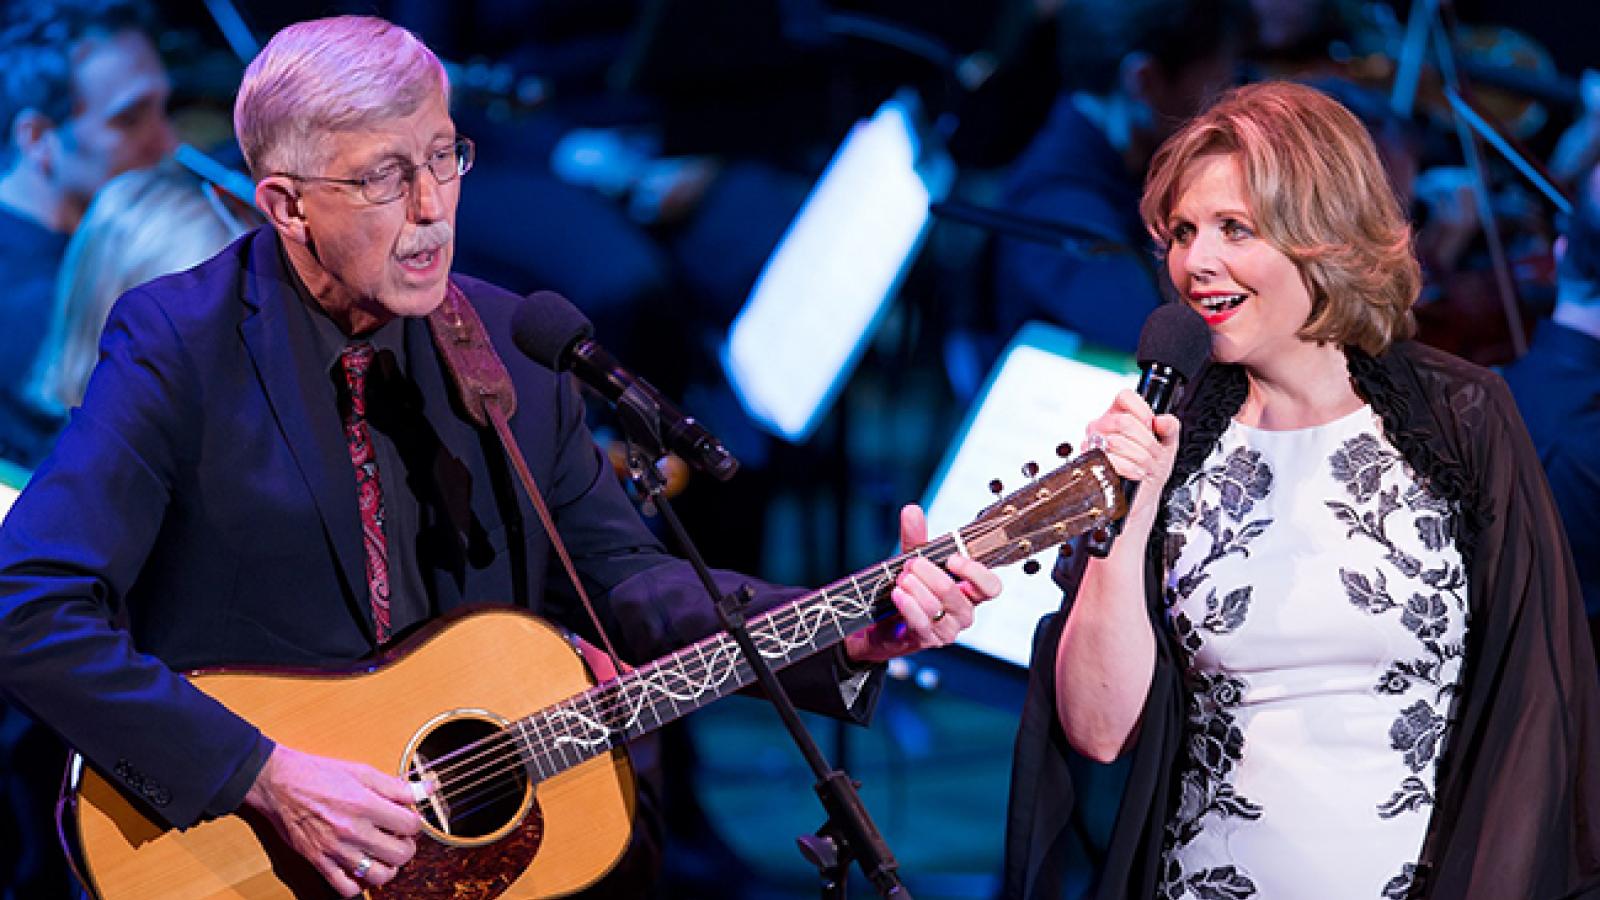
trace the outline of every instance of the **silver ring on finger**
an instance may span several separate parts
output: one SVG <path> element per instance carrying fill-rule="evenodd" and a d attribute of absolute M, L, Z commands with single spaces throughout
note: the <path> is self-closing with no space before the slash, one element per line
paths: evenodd
<path fill-rule="evenodd" d="M 1107 449 L 1108 443 L 1107 438 L 1102 434 L 1096 432 L 1088 435 L 1084 445 L 1086 451 L 1103 450 Z"/>
<path fill-rule="evenodd" d="M 354 880 L 359 881 L 364 880 L 374 864 L 374 860 L 369 855 L 363 855 L 358 862 L 351 874 Z"/>
<path fill-rule="evenodd" d="M 933 623 L 937 623 L 944 619 L 948 614 L 948 609 L 942 608 L 929 619 Z"/>

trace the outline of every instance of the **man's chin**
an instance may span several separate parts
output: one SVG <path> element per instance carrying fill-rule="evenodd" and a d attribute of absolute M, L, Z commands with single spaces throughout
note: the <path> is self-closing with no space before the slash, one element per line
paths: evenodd
<path fill-rule="evenodd" d="M 408 285 L 395 291 L 388 297 L 383 299 L 382 305 L 390 315 L 404 317 L 425 317 L 438 308 L 446 296 L 448 280 L 442 272 L 436 283 L 425 286 Z"/>

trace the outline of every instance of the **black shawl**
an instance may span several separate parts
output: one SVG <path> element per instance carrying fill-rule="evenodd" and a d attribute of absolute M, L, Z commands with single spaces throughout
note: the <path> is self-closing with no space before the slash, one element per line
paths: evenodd
<path fill-rule="evenodd" d="M 1351 350 L 1350 370 L 1355 387 L 1382 417 L 1386 434 L 1416 471 L 1456 505 L 1456 537 L 1469 566 L 1470 631 L 1454 723 L 1437 775 L 1436 802 L 1421 853 L 1415 897 L 1473 900 L 1600 898 L 1600 688 L 1579 589 L 1560 521 L 1535 452 L 1504 382 L 1492 373 L 1422 345 L 1404 343 L 1375 359 Z M 1007 826 L 1003 897 L 1026 900 L 1063 897 L 1067 847 L 1074 841 L 1074 792 L 1067 765 L 1073 754 L 1058 723 L 1053 686 L 1056 651 L 1064 615 L 1041 620 L 1015 753 Z M 1164 826 L 1170 814 L 1188 690 L 1160 599 L 1159 521 L 1146 553 L 1148 608 L 1158 638 L 1155 672 L 1129 765 L 1125 795 L 1092 895 L 1099 898 L 1147 898 L 1156 893 Z M 1244 374 L 1233 366 L 1211 366 L 1197 380 L 1180 414 L 1184 428 L 1172 487 L 1200 465 L 1244 397 Z M 1082 562 L 1062 562 L 1057 571 L 1070 603 Z"/>

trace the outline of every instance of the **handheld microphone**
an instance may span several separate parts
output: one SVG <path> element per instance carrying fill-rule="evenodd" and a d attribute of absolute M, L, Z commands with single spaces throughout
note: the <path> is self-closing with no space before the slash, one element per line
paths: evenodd
<path fill-rule="evenodd" d="M 1190 307 L 1180 302 L 1159 305 L 1148 317 L 1141 330 L 1136 358 L 1141 370 L 1137 391 L 1157 415 L 1167 414 L 1175 407 L 1187 382 L 1195 376 L 1210 356 L 1211 344 L 1210 331 L 1203 318 Z M 1119 519 L 1110 526 L 1104 540 L 1088 539 L 1087 548 L 1093 554 L 1104 557 L 1121 524 Z M 1123 495 L 1130 509 L 1138 484 L 1124 479 L 1122 483 Z"/>
<path fill-rule="evenodd" d="M 725 482 L 738 470 L 738 462 L 712 433 L 691 416 L 684 414 L 647 382 L 633 374 L 592 339 L 593 325 L 574 305 L 557 293 L 542 290 L 527 297 L 512 316 L 513 343 L 528 357 L 556 371 L 569 371 L 613 404 L 643 411 L 664 448 L 676 453 L 691 465 Z"/>
<path fill-rule="evenodd" d="M 1137 391 L 1157 415 L 1170 412 L 1180 398 L 1185 384 L 1194 377 L 1210 356 L 1211 340 L 1209 329 L 1203 318 L 1190 307 L 1180 302 L 1163 304 L 1151 313 L 1142 328 L 1136 358 L 1142 372 Z"/>

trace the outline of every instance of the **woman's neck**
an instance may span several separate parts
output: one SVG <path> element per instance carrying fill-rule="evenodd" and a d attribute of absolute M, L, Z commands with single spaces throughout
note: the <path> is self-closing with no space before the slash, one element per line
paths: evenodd
<path fill-rule="evenodd" d="M 1317 426 L 1339 419 L 1361 408 L 1365 402 L 1356 391 L 1349 375 L 1347 359 L 1341 346 L 1327 345 L 1308 345 L 1307 352 L 1295 355 L 1295 360 L 1269 370 L 1246 367 L 1248 387 L 1246 398 L 1235 418 L 1242 424 L 1265 430 L 1290 430 Z"/>

